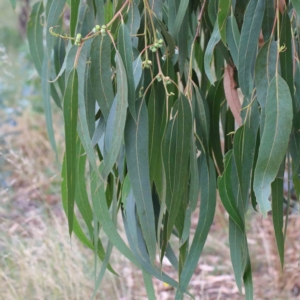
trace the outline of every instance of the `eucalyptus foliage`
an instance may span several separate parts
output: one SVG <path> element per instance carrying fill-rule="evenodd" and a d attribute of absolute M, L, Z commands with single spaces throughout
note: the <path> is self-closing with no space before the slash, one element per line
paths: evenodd
<path fill-rule="evenodd" d="M 142 271 L 149 299 L 155 298 L 151 277 L 160 279 L 176 289 L 176 299 L 182 299 L 184 294 L 188 294 L 188 285 L 198 262 L 214 218 L 218 190 L 222 203 L 229 215 L 229 245 L 236 282 L 240 292 L 244 284 L 247 299 L 253 299 L 251 265 L 246 234 L 245 215 L 250 205 L 265 216 L 271 209 L 280 260 L 283 267 L 285 239 L 283 203 L 290 200 L 284 198 L 283 177 L 287 161 L 289 183 L 292 179 L 298 198 L 299 194 L 300 134 L 300 94 L 299 35 L 300 0 L 209 0 L 194 1 L 166 0 L 43 0 L 33 5 L 28 27 L 28 41 L 35 66 L 41 78 L 48 133 L 54 152 L 56 147 L 52 123 L 52 100 L 61 109 L 64 117 L 65 153 L 62 165 L 62 197 L 69 224 L 69 234 L 73 232 L 103 263 L 94 284 L 99 286 L 105 270 L 115 273 L 109 261 L 113 246 Z M 159 263 L 166 256 L 178 272 L 177 281 L 162 271 Z M 198 208 L 200 202 L 198 222 L 194 236 L 190 235 L 192 213 Z M 109 240 L 105 250 L 100 237 L 103 231 Z M 120 235 L 120 226 L 125 228 L 127 240 Z M 77 220 L 80 214 L 85 224 Z"/>

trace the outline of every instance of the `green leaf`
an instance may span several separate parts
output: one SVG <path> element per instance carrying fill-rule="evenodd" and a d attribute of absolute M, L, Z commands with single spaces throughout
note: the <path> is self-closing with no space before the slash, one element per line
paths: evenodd
<path fill-rule="evenodd" d="M 239 83 L 242 91 L 244 95 L 250 94 L 252 90 L 252 70 L 257 49 L 258 41 L 264 14 L 265 1 L 255 0 L 250 0 L 245 13 L 243 26 L 242 27 L 240 40 L 239 51 Z"/>
<path fill-rule="evenodd" d="M 95 97 L 100 107 L 102 113 L 106 121 L 107 119 L 114 99 L 114 95 L 111 80 L 111 66 L 110 62 L 111 52 L 111 44 L 109 36 L 98 36 L 94 38 L 91 47 L 91 71 L 90 75 L 91 79 L 91 84 L 93 88 L 94 97 Z"/>
<path fill-rule="evenodd" d="M 214 82 L 215 81 L 211 72 L 211 64 L 214 52 L 214 49 L 221 38 L 217 22 L 216 22 L 214 26 L 214 29 L 212 33 L 208 44 L 207 45 L 205 52 L 204 59 L 204 67 L 206 75 L 212 85 Z"/>
<path fill-rule="evenodd" d="M 187 287 L 197 265 L 209 232 L 211 226 L 214 218 L 215 209 L 216 205 L 216 182 L 215 178 L 216 176 L 213 161 L 209 158 L 209 167 L 207 164 L 207 159 L 202 155 L 198 161 L 198 163 L 200 176 L 199 180 L 200 184 L 201 196 L 200 212 L 197 226 L 193 241 L 187 257 L 183 267 L 183 271 L 180 275 L 179 287 L 176 293 L 176 299 L 181 299 Z"/>
<path fill-rule="evenodd" d="M 78 104 L 78 79 L 77 70 L 73 69 L 70 74 L 68 80 L 64 97 L 63 110 L 64 114 L 65 130 L 66 159 L 66 170 L 67 190 L 68 212 L 68 216 L 69 234 L 71 235 L 72 231 L 74 211 L 75 194 L 76 186 L 76 177 L 77 161 L 76 146 L 77 132 L 76 130 L 77 126 Z"/>
<path fill-rule="evenodd" d="M 147 108 L 144 99 L 138 101 L 136 105 L 137 117 L 136 123 L 133 118 L 129 116 L 128 117 L 125 130 L 125 150 L 128 172 L 134 196 L 136 200 L 137 210 L 140 220 L 143 234 L 149 254 L 151 262 L 153 263 L 155 259 L 156 247 L 156 240 L 155 227 L 154 212 L 152 200 L 149 171 L 148 138 L 149 137 Z"/>
<path fill-rule="evenodd" d="M 260 210 L 265 217 L 271 208 L 268 198 L 271 193 L 271 184 L 275 178 L 285 154 L 288 145 L 292 124 L 292 101 L 289 88 L 285 81 L 277 74 L 271 82 L 268 90 L 266 108 L 266 115 L 265 124 L 258 155 L 258 159 L 254 175 L 254 189 Z"/>
<path fill-rule="evenodd" d="M 174 26 L 174 30 L 172 33 L 173 37 L 176 38 L 183 23 L 184 18 L 189 4 L 189 1 L 180 1 L 180 5 L 176 13 L 176 16 Z"/>
<path fill-rule="evenodd" d="M 64 156 L 61 173 L 62 181 L 61 186 L 62 202 L 65 213 L 67 215 L 68 206 L 67 199 L 67 194 L 66 163 L 65 156 Z M 89 240 L 84 233 L 82 229 L 77 220 L 76 215 L 74 215 L 73 224 L 73 231 L 82 243 L 84 245 L 93 251 L 94 247 L 94 246 Z M 105 252 L 102 244 L 100 240 L 98 242 L 98 257 L 103 261 L 105 256 Z M 117 276 L 117 273 L 113 270 L 111 266 L 109 264 L 108 269 Z"/>
<path fill-rule="evenodd" d="M 195 113 L 196 129 L 196 133 L 195 133 L 197 140 L 198 148 L 201 149 L 208 158 L 209 148 L 209 144 L 210 124 L 209 109 L 206 101 L 203 97 L 198 89 L 195 89 L 194 98 L 193 98 L 195 102 Z"/>
<path fill-rule="evenodd" d="M 132 251 L 142 267 L 142 269 L 151 275 L 168 284 L 173 287 L 178 288 L 178 283 L 174 280 L 152 263 L 148 254 L 140 226 L 137 220 L 137 217 L 135 209 L 135 199 L 133 195 L 132 191 L 131 191 L 126 202 L 126 206 L 125 213 L 123 211 L 123 218 L 126 235 Z"/>
<path fill-rule="evenodd" d="M 257 99 L 261 107 L 265 107 L 268 89 L 267 88 L 274 77 L 276 73 L 277 55 L 277 43 L 271 39 L 265 43 L 259 52 L 256 59 L 255 70 L 255 83 L 256 87 Z"/>
<path fill-rule="evenodd" d="M 293 6 L 293 7 L 295 10 L 298 16 L 299 19 L 300 17 L 300 1 L 298 0 L 291 0 L 291 2 Z"/>
<path fill-rule="evenodd" d="M 239 57 L 240 34 L 237 23 L 235 17 L 231 15 L 227 20 L 226 33 L 226 39 L 232 58 L 235 65 L 237 69 L 239 69 L 239 65 L 238 61 Z"/>
<path fill-rule="evenodd" d="M 241 194 L 244 205 L 246 208 L 248 200 L 250 184 L 251 174 L 254 156 L 255 146 L 255 136 L 252 130 L 245 124 L 239 128 L 236 132 L 234 136 L 233 152 L 236 169 L 238 175 L 239 187 L 241 191 Z"/>
<path fill-rule="evenodd" d="M 128 102 L 127 101 L 128 97 L 127 80 L 126 74 L 123 62 L 119 53 L 117 51 L 116 55 L 117 75 L 117 93 L 116 95 L 108 117 L 105 138 L 105 147 L 107 154 L 104 160 L 104 163 L 102 171 L 102 176 L 106 178 L 116 161 L 121 148 L 126 119 Z"/>
<path fill-rule="evenodd" d="M 58 26 L 61 15 L 65 5 L 65 0 L 62 0 L 58 1 L 50 1 L 51 4 L 47 18 L 46 37 L 47 56 L 50 58 L 48 59 L 50 59 L 53 46 L 54 46 L 54 42 L 57 37 L 54 37 L 49 31 L 51 27 L 54 27 L 53 30 L 55 33 L 55 26 Z"/>
<path fill-rule="evenodd" d="M 128 91 L 128 103 L 129 109 L 134 119 L 136 119 L 135 104 L 135 86 L 133 69 L 132 56 L 132 46 L 130 32 L 127 26 L 123 23 L 121 23 L 118 33 L 118 49 L 121 57 L 124 63 L 124 67 L 126 72 L 127 77 Z"/>
<path fill-rule="evenodd" d="M 165 97 L 159 95 L 164 95 L 164 88 L 162 83 L 158 83 L 151 91 L 148 104 L 149 126 L 149 154 L 150 174 L 150 178 L 151 182 L 152 182 L 158 169 L 160 169 L 161 160 L 160 162 L 161 147 L 166 120 L 166 115 L 165 108 L 166 102 Z"/>
<path fill-rule="evenodd" d="M 71 3 L 70 20 L 70 33 L 71 37 L 76 37 L 76 31 L 78 16 L 79 10 L 80 0 L 72 0 Z M 74 43 L 74 41 L 71 42 Z M 78 33 L 80 33 L 79 31 Z"/>
<path fill-rule="evenodd" d="M 227 19 L 230 13 L 231 5 L 231 0 L 222 0 L 224 1 L 219 1 L 218 14 L 217 18 L 218 22 L 218 26 L 221 38 L 224 44 L 226 44 L 226 29 Z"/>
<path fill-rule="evenodd" d="M 283 178 L 276 178 L 272 184 L 271 183 L 272 199 L 272 209 L 273 223 L 276 240 L 277 247 L 280 260 L 282 269 L 283 269 L 284 263 L 284 246 L 283 225 L 283 217 L 284 219 L 283 209 L 284 205 L 283 200 L 284 189 L 283 191 Z"/>
<path fill-rule="evenodd" d="M 116 227 L 112 220 L 111 220 L 109 211 L 107 205 L 104 187 L 103 183 L 99 182 L 98 176 L 95 172 L 91 172 L 91 181 L 92 197 L 93 209 L 96 215 L 98 221 L 102 226 L 103 230 L 108 238 L 117 249 L 129 260 L 138 267 L 140 268 L 141 266 L 123 240 L 117 231 Z"/>
<path fill-rule="evenodd" d="M 294 65 L 293 56 L 292 39 L 291 24 L 288 13 L 285 11 L 282 17 L 281 23 L 280 38 L 280 43 L 285 46 L 285 47 L 284 51 L 280 51 L 279 55 L 280 57 L 281 77 L 285 80 L 289 87 L 292 98 L 293 98 L 294 93 L 293 72 Z"/>
<path fill-rule="evenodd" d="M 152 279 L 152 276 L 147 273 L 148 272 L 143 271 L 143 277 L 144 283 L 146 290 L 148 299 L 150 300 L 154 300 L 156 299 L 155 292 Z"/>
<path fill-rule="evenodd" d="M 223 155 L 220 140 L 220 132 L 219 128 L 220 124 L 219 122 L 220 118 L 220 111 L 221 103 L 224 101 L 225 97 L 224 93 L 223 80 L 219 80 L 215 86 L 211 86 L 208 92 L 207 99 L 209 105 L 210 119 L 210 145 L 214 155 L 216 162 L 216 166 L 220 175 L 224 170 L 223 162 Z"/>
<path fill-rule="evenodd" d="M 184 189 L 188 181 L 188 164 L 190 152 L 192 125 L 192 116 L 190 103 L 186 97 L 181 95 L 177 102 L 178 106 L 178 112 L 171 123 L 168 132 L 170 133 L 166 136 L 165 143 L 164 164 L 166 172 L 167 184 L 167 196 L 166 201 L 169 217 L 167 227 L 167 237 L 169 238 L 171 234 L 181 205 Z"/>
<path fill-rule="evenodd" d="M 52 116 L 52 111 L 50 99 L 50 85 L 48 81 L 49 76 L 49 72 L 48 63 L 47 57 L 44 57 L 42 66 L 41 75 L 42 89 L 43 101 L 45 113 L 46 121 L 47 131 L 51 146 L 55 153 L 57 154 L 56 142 L 55 141 L 53 125 Z"/>
<path fill-rule="evenodd" d="M 267 1 L 264 3 L 266 3 L 263 21 L 262 28 L 263 36 L 265 41 L 267 41 L 270 37 L 272 33 L 274 23 L 275 13 L 275 2 L 273 1 Z"/>
<path fill-rule="evenodd" d="M 81 144 L 79 140 L 77 140 L 77 151 L 78 161 L 76 175 L 77 173 L 76 180 L 76 195 L 75 197 L 77 206 L 88 228 L 90 235 L 91 239 L 93 236 L 93 229 L 92 225 L 93 219 L 93 215 L 92 211 L 87 192 L 86 185 L 85 171 L 86 167 L 86 156 L 84 152 L 84 149 Z"/>
<path fill-rule="evenodd" d="M 16 0 L 10 0 L 11 5 L 14 11 L 16 8 Z M 36 4 L 37 4 L 37 3 L 36 2 Z"/>
<path fill-rule="evenodd" d="M 41 18 L 44 11 L 43 8 L 43 2 L 38 2 L 33 5 L 31 13 L 30 18 L 27 25 L 27 36 L 29 44 L 30 53 L 35 67 L 41 77 L 44 53 L 43 40 L 43 27 L 41 23 Z"/>
<path fill-rule="evenodd" d="M 96 0 L 98 1 L 94 1 L 96 8 L 96 24 L 100 25 L 100 26 L 105 24 L 104 9 L 104 1 L 102 0 Z M 107 1 L 106 4 L 106 5 L 111 4 L 111 1 Z M 106 14 L 105 15 L 106 17 Z"/>
<path fill-rule="evenodd" d="M 237 204 L 235 200 L 231 177 L 232 169 L 233 151 L 231 150 L 226 153 L 226 154 L 224 158 L 224 162 L 225 166 L 223 174 L 218 179 L 218 187 L 221 200 L 224 206 L 230 217 L 234 222 L 240 230 L 242 232 L 244 232 L 244 225 L 243 218 L 240 213 Z"/>

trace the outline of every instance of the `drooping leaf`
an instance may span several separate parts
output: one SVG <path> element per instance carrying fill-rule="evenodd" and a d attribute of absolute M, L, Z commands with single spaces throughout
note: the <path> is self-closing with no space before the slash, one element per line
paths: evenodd
<path fill-rule="evenodd" d="M 167 194 L 166 202 L 169 215 L 167 226 L 167 237 L 170 237 L 174 225 L 179 211 L 182 200 L 184 188 L 186 186 L 188 179 L 187 175 L 188 173 L 188 163 L 190 152 L 189 145 L 190 145 L 192 125 L 192 117 L 190 104 L 187 98 L 186 99 L 182 94 L 178 100 L 178 111 L 176 116 L 173 121 L 169 125 L 168 135 L 166 135 L 165 143 L 164 164 L 166 172 Z"/>
<path fill-rule="evenodd" d="M 150 182 L 150 177 L 148 149 L 148 138 L 149 134 L 148 127 L 148 121 L 147 110 L 144 99 L 142 99 L 137 102 L 136 108 L 137 114 L 137 121 L 135 122 L 133 118 L 129 116 L 128 117 L 125 130 L 125 153 L 126 155 L 128 172 L 134 196 L 136 200 L 137 209 L 141 224 L 141 227 L 149 254 L 151 263 L 153 263 L 155 259 L 156 247 L 156 242 L 155 225 Z"/>
<path fill-rule="evenodd" d="M 259 207 L 260 210 L 265 217 L 267 213 L 271 208 L 268 198 L 271 193 L 271 184 L 274 180 L 276 176 L 286 151 L 288 145 L 292 124 L 292 100 L 290 94 L 289 88 L 285 81 L 277 74 L 271 82 L 268 89 L 266 107 L 266 115 L 265 124 L 258 155 L 258 159 L 254 175 L 254 189 Z"/>
<path fill-rule="evenodd" d="M 200 212 L 197 226 L 193 241 L 188 255 L 184 264 L 183 270 L 180 276 L 179 287 L 176 293 L 176 299 L 181 299 L 186 289 L 196 267 L 200 256 L 207 238 L 208 233 L 211 225 L 213 221 L 214 217 L 216 202 L 216 191 L 215 170 L 211 159 L 210 158 L 208 167 L 206 158 L 201 157 L 199 161 L 200 184 L 201 196 Z"/>
<path fill-rule="evenodd" d="M 30 19 L 27 25 L 27 36 L 29 44 L 30 53 L 33 59 L 33 62 L 37 71 L 41 76 L 44 53 L 43 42 L 43 27 L 41 23 L 41 19 L 43 12 L 43 4 L 42 2 L 38 2 L 33 5 L 30 17 Z"/>
<path fill-rule="evenodd" d="M 76 37 L 76 30 L 78 17 L 80 2 L 80 0 L 72 0 L 71 3 L 70 20 L 70 33 L 71 37 Z M 81 35 L 81 32 L 77 32 L 80 33 Z M 72 41 L 73 43 L 75 42 L 73 41 Z"/>
<path fill-rule="evenodd" d="M 232 58 L 235 65 L 238 70 L 239 68 L 239 60 L 238 62 L 239 56 L 239 55 L 240 34 L 237 23 L 235 17 L 231 15 L 227 20 L 226 33 L 226 39 Z"/>
<path fill-rule="evenodd" d="M 258 43 L 258 39 L 260 32 L 264 14 L 265 1 L 255 0 L 250 0 L 245 13 L 243 26 L 242 27 L 240 40 L 239 51 L 239 83 L 242 91 L 244 95 L 250 94 L 252 89 L 252 71 Z"/>
<path fill-rule="evenodd" d="M 224 44 L 226 44 L 226 29 L 227 19 L 230 13 L 231 5 L 231 0 L 222 0 L 224 1 L 219 1 L 218 16 L 218 26 L 221 38 Z"/>
<path fill-rule="evenodd" d="M 213 57 L 214 49 L 221 38 L 217 23 L 215 23 L 213 31 L 208 44 L 205 51 L 204 62 L 204 66 L 206 75 L 212 85 L 214 83 L 214 79 L 212 74 L 211 71 L 211 67 L 210 65 Z"/>
<path fill-rule="evenodd" d="M 231 150 L 226 153 L 226 154 L 224 158 L 224 173 L 218 179 L 218 185 L 220 197 L 223 204 L 230 217 L 240 230 L 242 232 L 244 232 L 244 225 L 243 218 L 240 213 L 239 210 L 238 206 L 235 200 L 231 177 L 232 169 L 232 164 L 233 154 L 232 150 Z"/>
<path fill-rule="evenodd" d="M 122 144 L 122 139 L 125 126 L 126 117 L 127 113 L 128 99 L 127 78 L 123 62 L 119 53 L 117 51 L 116 55 L 117 71 L 117 93 L 110 111 L 107 122 L 107 128 L 105 136 L 105 147 L 107 154 L 104 160 L 103 168 L 101 172 L 103 177 L 106 178 L 116 161 Z"/>
<path fill-rule="evenodd" d="M 273 223 L 275 234 L 277 247 L 280 260 L 282 269 L 284 265 L 284 246 L 283 225 L 283 209 L 284 205 L 283 200 L 283 178 L 277 178 L 272 182 L 271 186 L 272 198 L 272 207 Z"/>
<path fill-rule="evenodd" d="M 14 11 L 16 8 L 16 4 L 17 0 L 10 0 L 11 5 Z"/>
<path fill-rule="evenodd" d="M 118 49 L 123 62 L 127 77 L 128 91 L 128 103 L 129 109 L 134 119 L 136 118 L 135 105 L 135 86 L 133 69 L 132 58 L 132 46 L 130 32 L 127 26 L 123 23 L 122 23 L 119 28 L 118 35 Z"/>
<path fill-rule="evenodd" d="M 299 19 L 300 17 L 300 2 L 297 0 L 291 0 L 293 7 L 295 10 L 298 16 Z"/>
<path fill-rule="evenodd" d="M 264 40 L 267 41 L 270 37 L 273 29 L 275 14 L 275 2 L 273 1 L 266 1 L 264 16 L 262 25 L 262 29 Z"/>
<path fill-rule="evenodd" d="M 67 190 L 68 212 L 68 216 L 69 234 L 71 235 L 72 231 L 74 212 L 75 193 L 76 187 L 77 159 L 76 146 L 77 132 L 76 130 L 77 126 L 78 104 L 78 79 L 77 70 L 73 69 L 70 74 L 68 80 L 64 97 L 64 103 L 63 110 L 64 114 L 65 130 L 66 159 L 66 172 Z"/>
<path fill-rule="evenodd" d="M 262 108 L 266 103 L 267 92 L 268 90 L 267 88 L 274 77 L 276 72 L 277 54 L 277 46 L 275 42 L 271 39 L 266 42 L 260 50 L 256 59 L 255 70 L 255 83 L 256 87 L 257 99 Z"/>
<path fill-rule="evenodd" d="M 91 73 L 90 73 L 94 96 L 100 108 L 105 120 L 107 120 L 114 99 L 114 95 L 111 80 L 111 68 L 110 61 L 111 51 L 110 38 L 107 36 L 98 36 L 94 38 L 91 47 Z"/>

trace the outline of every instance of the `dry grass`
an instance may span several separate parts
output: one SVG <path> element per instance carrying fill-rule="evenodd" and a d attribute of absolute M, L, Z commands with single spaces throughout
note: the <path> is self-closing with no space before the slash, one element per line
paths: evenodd
<path fill-rule="evenodd" d="M 17 120 L 17 127 L 0 127 L 0 134 L 2 134 L 1 155 L 3 171 L 8 171 L 7 186 L 0 191 L 0 228 L 1 232 L 0 241 L 0 299 L 71 299 L 89 299 L 93 289 L 93 253 L 80 245 L 74 237 L 70 243 L 65 217 L 61 209 L 59 191 L 60 176 L 53 153 L 48 143 L 43 116 L 28 110 Z M 271 218 L 263 219 L 258 215 L 250 215 L 248 223 L 248 238 L 253 267 L 255 292 L 255 299 L 262 300 L 300 299 L 300 274 L 299 270 L 300 238 L 299 232 L 300 224 L 299 216 L 291 215 L 286 244 L 285 270 L 281 273 L 274 237 Z M 236 287 L 230 260 L 227 232 L 227 217 L 219 203 L 214 223 L 203 254 L 190 284 L 190 292 L 194 294 L 196 300 L 235 299 L 243 299 Z M 115 251 L 112 258 L 112 265 L 121 277 L 116 277 L 107 273 L 96 299 L 137 300 L 147 299 L 143 284 L 141 272 L 124 259 Z M 154 279 L 154 284 L 158 300 L 174 300 L 174 289 Z M 163 269 L 176 279 L 177 273 L 166 259 L 163 263 Z M 56 117 L 55 124 L 58 143 L 62 144 L 60 131 L 62 127 L 60 119 Z M 193 229 L 196 225 L 197 216 L 193 218 Z"/>

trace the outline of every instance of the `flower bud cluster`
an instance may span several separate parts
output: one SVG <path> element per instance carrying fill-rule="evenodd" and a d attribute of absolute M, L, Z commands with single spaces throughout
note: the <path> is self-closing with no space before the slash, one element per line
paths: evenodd
<path fill-rule="evenodd" d="M 157 48 L 161 48 L 163 45 L 163 41 L 164 40 L 160 39 L 150 47 L 150 50 L 153 52 L 155 52 L 159 49 Z"/>

